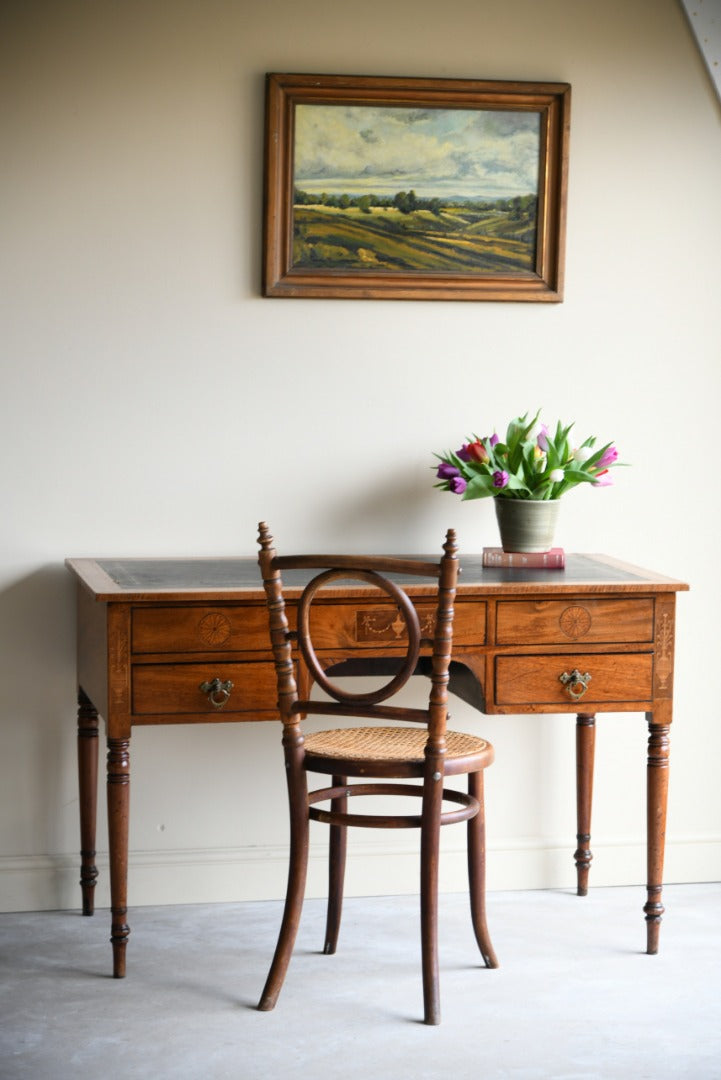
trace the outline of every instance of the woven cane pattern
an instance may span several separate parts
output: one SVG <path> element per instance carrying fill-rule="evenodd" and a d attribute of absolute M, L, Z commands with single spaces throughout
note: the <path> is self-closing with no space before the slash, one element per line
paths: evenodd
<path fill-rule="evenodd" d="M 423 761 L 428 735 L 427 729 L 402 727 L 365 727 L 330 730 L 309 734 L 305 738 L 305 749 L 309 753 L 346 759 L 372 759 L 386 761 Z M 484 752 L 489 744 L 481 738 L 449 730 L 446 734 L 446 758 L 464 757 Z"/>

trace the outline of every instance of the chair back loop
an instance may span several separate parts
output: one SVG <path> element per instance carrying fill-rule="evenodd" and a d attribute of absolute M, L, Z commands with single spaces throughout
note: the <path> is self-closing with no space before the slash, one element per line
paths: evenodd
<path fill-rule="evenodd" d="M 416 669 L 420 651 L 421 635 L 419 619 L 415 608 L 405 591 L 393 581 L 374 571 L 329 569 L 315 576 L 304 589 L 298 605 L 298 644 L 308 669 L 318 686 L 337 702 L 373 705 L 386 700 L 395 694 L 405 685 Z M 385 593 L 394 601 L 403 620 L 407 635 L 407 649 L 399 670 L 387 684 L 372 691 L 362 693 L 357 691 L 347 692 L 330 681 L 318 659 L 313 644 L 310 622 L 311 606 L 318 591 L 333 581 L 341 579 L 345 581 L 362 580 L 374 586 Z"/>

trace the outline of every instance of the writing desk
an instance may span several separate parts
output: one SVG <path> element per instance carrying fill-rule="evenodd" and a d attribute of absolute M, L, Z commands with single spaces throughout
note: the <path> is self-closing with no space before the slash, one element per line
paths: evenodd
<path fill-rule="evenodd" d="M 127 938 L 127 885 L 131 730 L 134 725 L 276 720 L 276 683 L 270 648 L 265 597 L 254 558 L 198 559 L 69 559 L 66 564 L 77 580 L 78 745 L 83 913 L 91 916 L 94 906 L 99 713 L 104 718 L 107 738 L 107 783 L 113 975 L 124 977 Z M 565 570 L 483 568 L 481 556 L 462 556 L 454 625 L 453 655 L 449 691 L 488 714 L 567 713 L 576 715 L 577 843 L 575 854 L 578 894 L 586 894 L 591 860 L 590 830 L 596 712 L 644 712 L 649 728 L 647 767 L 647 952 L 657 953 L 663 907 L 661 903 L 673 687 L 676 592 L 689 586 L 601 555 L 568 555 Z M 404 627 L 390 601 L 370 595 L 367 585 L 338 583 L 316 601 L 314 638 L 320 659 L 337 673 L 381 670 L 397 653 Z M 426 634 L 433 605 L 433 581 L 409 586 Z M 291 624 L 306 574 L 285 574 Z"/>

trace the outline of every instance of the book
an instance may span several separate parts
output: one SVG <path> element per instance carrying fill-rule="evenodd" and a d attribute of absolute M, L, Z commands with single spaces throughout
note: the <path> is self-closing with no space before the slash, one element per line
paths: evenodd
<path fill-rule="evenodd" d="M 483 547 L 482 566 L 487 567 L 494 567 L 563 569 L 565 565 L 565 552 L 563 548 L 555 547 L 546 552 L 507 552 L 499 547 Z"/>

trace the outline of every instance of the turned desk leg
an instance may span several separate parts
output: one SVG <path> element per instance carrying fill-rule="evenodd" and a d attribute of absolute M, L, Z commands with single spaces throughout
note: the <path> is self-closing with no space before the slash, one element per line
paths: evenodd
<path fill-rule="evenodd" d="M 118 979 L 125 976 L 126 947 L 130 929 L 126 921 L 127 909 L 128 835 L 129 827 L 129 739 L 109 739 L 107 761 L 107 788 L 110 870 L 111 912 L 112 916 L 111 939 L 113 950 L 113 976 Z"/>
<path fill-rule="evenodd" d="M 662 890 L 669 769 L 669 725 L 654 724 L 649 717 L 649 730 L 647 776 L 647 901 L 644 907 L 647 930 L 647 954 L 654 954 L 658 952 L 660 925 L 665 910 L 662 901 Z"/>
<path fill-rule="evenodd" d="M 577 847 L 574 856 L 577 872 L 577 896 L 587 896 L 590 865 L 593 857 L 590 848 L 595 742 L 595 715 L 582 713 L 577 715 L 576 740 Z"/>
<path fill-rule="evenodd" d="M 80 820 L 81 858 L 80 883 L 82 894 L 82 915 L 93 916 L 95 888 L 98 875 L 96 859 L 97 783 L 98 761 L 98 712 L 81 689 L 78 694 L 77 736 Z"/>

